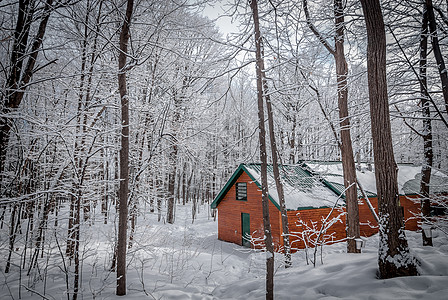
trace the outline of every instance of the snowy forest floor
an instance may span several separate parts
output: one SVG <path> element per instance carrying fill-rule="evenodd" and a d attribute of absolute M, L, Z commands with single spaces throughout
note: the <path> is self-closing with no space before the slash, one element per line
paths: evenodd
<path fill-rule="evenodd" d="M 149 213 L 139 216 L 133 246 L 128 252 L 127 299 L 263 299 L 265 294 L 265 254 L 260 252 L 217 240 L 217 224 L 210 216 L 207 205 L 201 206 L 196 218 L 192 224 L 191 205 L 178 205 L 176 209 L 176 221 L 174 225 L 157 222 L 157 213 Z M 380 280 L 376 278 L 378 236 L 369 237 L 362 254 L 345 254 L 346 243 L 324 246 L 322 254 L 323 264 L 319 261 L 315 267 L 306 264 L 304 250 L 293 254 L 293 267 L 285 270 L 282 264 L 283 255 L 276 254 L 275 299 L 445 299 L 448 294 L 448 237 L 438 231 L 434 232 L 434 247 L 422 247 L 420 233 L 406 231 L 412 254 L 418 259 L 420 276 Z M 48 229 L 44 254 L 38 261 L 37 268 L 19 269 L 23 256 L 23 244 L 18 239 L 12 258 L 13 264 L 10 272 L 5 275 L 5 264 L 8 254 L 8 226 L 4 226 L 0 231 L 0 299 L 67 299 L 67 277 L 70 292 L 73 284 L 73 274 L 63 271 L 72 269 L 67 258 L 63 259 L 65 227 L 61 225 Z M 81 249 L 82 275 L 79 299 L 124 299 L 115 295 L 116 276 L 110 269 L 115 231 L 113 220 L 104 226 L 100 214 L 92 225 L 83 225 Z M 28 247 L 26 256 L 30 256 L 32 252 Z"/>

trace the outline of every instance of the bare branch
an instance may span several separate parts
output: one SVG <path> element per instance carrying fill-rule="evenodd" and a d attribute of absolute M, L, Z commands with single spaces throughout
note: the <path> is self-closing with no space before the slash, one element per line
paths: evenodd
<path fill-rule="evenodd" d="M 326 49 L 333 55 L 337 54 L 335 50 L 328 42 L 317 29 L 312 22 L 310 17 L 307 2 L 307 0 L 303 0 L 303 6 L 306 18 L 306 20 L 307 24 L 310 29 L 319 40 Z"/>

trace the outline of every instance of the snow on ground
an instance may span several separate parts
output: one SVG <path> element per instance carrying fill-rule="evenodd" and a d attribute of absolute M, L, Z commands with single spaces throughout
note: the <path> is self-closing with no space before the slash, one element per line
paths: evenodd
<path fill-rule="evenodd" d="M 265 267 L 265 254 L 217 240 L 217 222 L 213 221 L 206 206 L 202 206 L 198 217 L 192 225 L 190 205 L 184 206 L 179 205 L 176 209 L 176 221 L 174 225 L 157 223 L 157 215 L 148 213 L 139 217 L 133 246 L 128 252 L 128 292 L 127 299 L 264 299 Z M 324 247 L 322 253 L 323 265 L 319 261 L 315 267 L 306 264 L 305 251 L 293 254 L 293 267 L 288 269 L 282 268 L 282 255 L 276 254 L 275 299 L 445 299 L 448 294 L 448 237 L 435 231 L 434 247 L 420 247 L 420 234 L 407 231 L 407 235 L 413 253 L 419 262 L 420 276 L 382 280 L 376 279 L 378 236 L 370 237 L 362 254 L 346 254 L 344 243 Z M 82 295 L 78 299 L 125 299 L 114 295 L 116 275 L 109 270 L 114 232 L 113 219 L 107 226 L 98 220 L 95 224 L 83 227 L 82 260 Z M 39 260 L 40 271 L 31 271 L 30 276 L 26 276 L 27 269 L 22 271 L 20 283 L 35 292 L 30 292 L 24 287 L 20 290 L 22 299 L 40 299 L 37 293 L 44 294 L 49 299 L 68 299 L 63 264 L 69 265 L 67 259 L 62 261 L 58 246 L 46 248 L 43 258 Z M 5 231 L 0 234 L 0 299 L 18 299 L 20 273 L 18 267 L 21 251 L 20 247 L 12 258 L 16 260 L 11 273 L 4 274 L 7 247 Z M 46 240 L 53 245 L 63 244 L 65 229 L 60 226 Z M 73 285 L 73 275 L 69 274 L 69 285 Z"/>
<path fill-rule="evenodd" d="M 276 299 L 426 299 L 432 299 L 436 300 L 447 299 L 448 289 L 448 246 L 446 237 L 438 236 L 435 240 L 435 248 L 420 246 L 420 235 L 414 232 L 407 232 L 410 245 L 415 256 L 419 261 L 419 270 L 421 275 L 416 277 L 404 277 L 385 280 L 377 279 L 377 251 L 378 235 L 374 236 L 367 241 L 367 245 L 362 254 L 350 254 L 344 253 L 345 243 L 324 247 L 324 264 L 320 264 L 315 267 L 305 264 L 300 254 L 295 254 L 293 260 L 294 267 L 289 269 L 278 269 L 275 276 L 274 291 Z M 217 288 L 214 293 L 217 299 L 264 299 L 263 279 L 251 279 L 227 286 Z"/>

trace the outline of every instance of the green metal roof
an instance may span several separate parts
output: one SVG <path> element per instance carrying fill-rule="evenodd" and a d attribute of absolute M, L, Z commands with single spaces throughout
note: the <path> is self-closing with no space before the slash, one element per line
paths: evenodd
<path fill-rule="evenodd" d="M 285 201 L 288 210 L 297 210 L 313 208 L 331 207 L 338 197 L 345 198 L 342 171 L 342 165 L 340 161 L 311 161 L 295 165 L 279 165 L 281 178 L 284 186 L 285 194 Z M 243 172 L 247 173 L 253 182 L 261 189 L 261 164 L 257 163 L 241 164 L 233 174 L 211 204 L 211 208 L 216 208 L 225 195 L 238 178 Z M 421 176 L 418 166 L 399 164 L 399 183 L 400 191 L 408 195 L 419 193 Z M 368 197 L 376 197 L 376 194 L 372 191 L 376 190 L 374 172 L 370 169 L 363 168 L 361 172 L 357 171 L 358 179 L 362 184 Z M 431 177 L 430 190 L 430 194 L 448 193 L 448 176 L 437 170 Z M 268 177 L 269 199 L 279 210 L 278 197 L 273 174 L 273 169 L 272 165 L 268 165 Z M 363 198 L 362 192 L 358 188 L 357 193 L 359 198 Z M 319 166 L 324 166 L 324 168 L 319 168 Z"/>
<path fill-rule="evenodd" d="M 296 210 L 305 207 L 319 208 L 331 206 L 337 199 L 339 195 L 336 190 L 323 179 L 315 176 L 302 165 L 279 165 L 280 173 L 284 188 L 286 205 L 289 210 Z M 230 188 L 236 181 L 239 176 L 245 171 L 261 190 L 261 164 L 257 163 L 250 164 L 241 164 L 229 179 L 226 184 L 211 204 L 211 208 L 216 208 Z M 268 178 L 269 198 L 272 203 L 279 209 L 277 190 L 276 189 L 272 165 L 268 165 Z"/>
<path fill-rule="evenodd" d="M 329 184 L 337 190 L 338 194 L 345 198 L 345 192 L 344 194 L 345 188 L 345 186 L 344 185 L 339 183 L 333 182 L 330 180 L 328 180 L 328 184 Z M 365 191 L 367 195 L 368 198 L 377 196 L 376 194 L 369 191 Z M 364 194 L 363 196 L 361 189 L 357 189 L 357 194 L 358 198 L 364 198 Z"/>
<path fill-rule="evenodd" d="M 310 173 L 298 165 L 279 165 L 279 169 L 280 175 L 284 183 L 288 184 L 302 190 L 306 191 L 310 191 L 315 183 L 316 179 L 312 177 Z M 257 164 L 251 163 L 253 164 L 248 164 L 248 167 L 255 170 L 259 173 L 261 173 L 261 164 Z M 274 178 L 273 166 L 269 164 L 267 167 L 268 176 Z"/>

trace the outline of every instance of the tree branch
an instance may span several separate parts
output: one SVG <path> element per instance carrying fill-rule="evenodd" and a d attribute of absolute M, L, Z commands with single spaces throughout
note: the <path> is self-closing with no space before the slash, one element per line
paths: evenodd
<path fill-rule="evenodd" d="M 399 109 L 397 105 L 395 103 L 394 106 L 397 111 L 402 118 L 405 125 L 409 128 L 415 133 L 420 136 L 422 137 L 425 136 L 418 131 L 412 126 L 408 123 L 405 117 Z"/>
<path fill-rule="evenodd" d="M 309 13 L 307 2 L 307 0 L 303 0 L 303 6 L 307 24 L 310 29 L 319 40 L 322 44 L 333 56 L 336 54 L 335 50 L 322 35 L 317 29 L 311 21 L 311 19 Z"/>
<path fill-rule="evenodd" d="M 409 65 L 416 76 L 420 84 L 422 84 L 422 81 L 420 77 L 404 51 L 395 34 L 389 24 L 385 25 L 387 26 L 398 46 L 404 57 L 406 61 Z M 436 104 L 434 100 L 427 89 L 423 84 L 423 87 L 428 96 L 429 100 L 432 104 L 443 123 L 448 127 L 448 121 L 443 117 L 442 113 Z"/>

